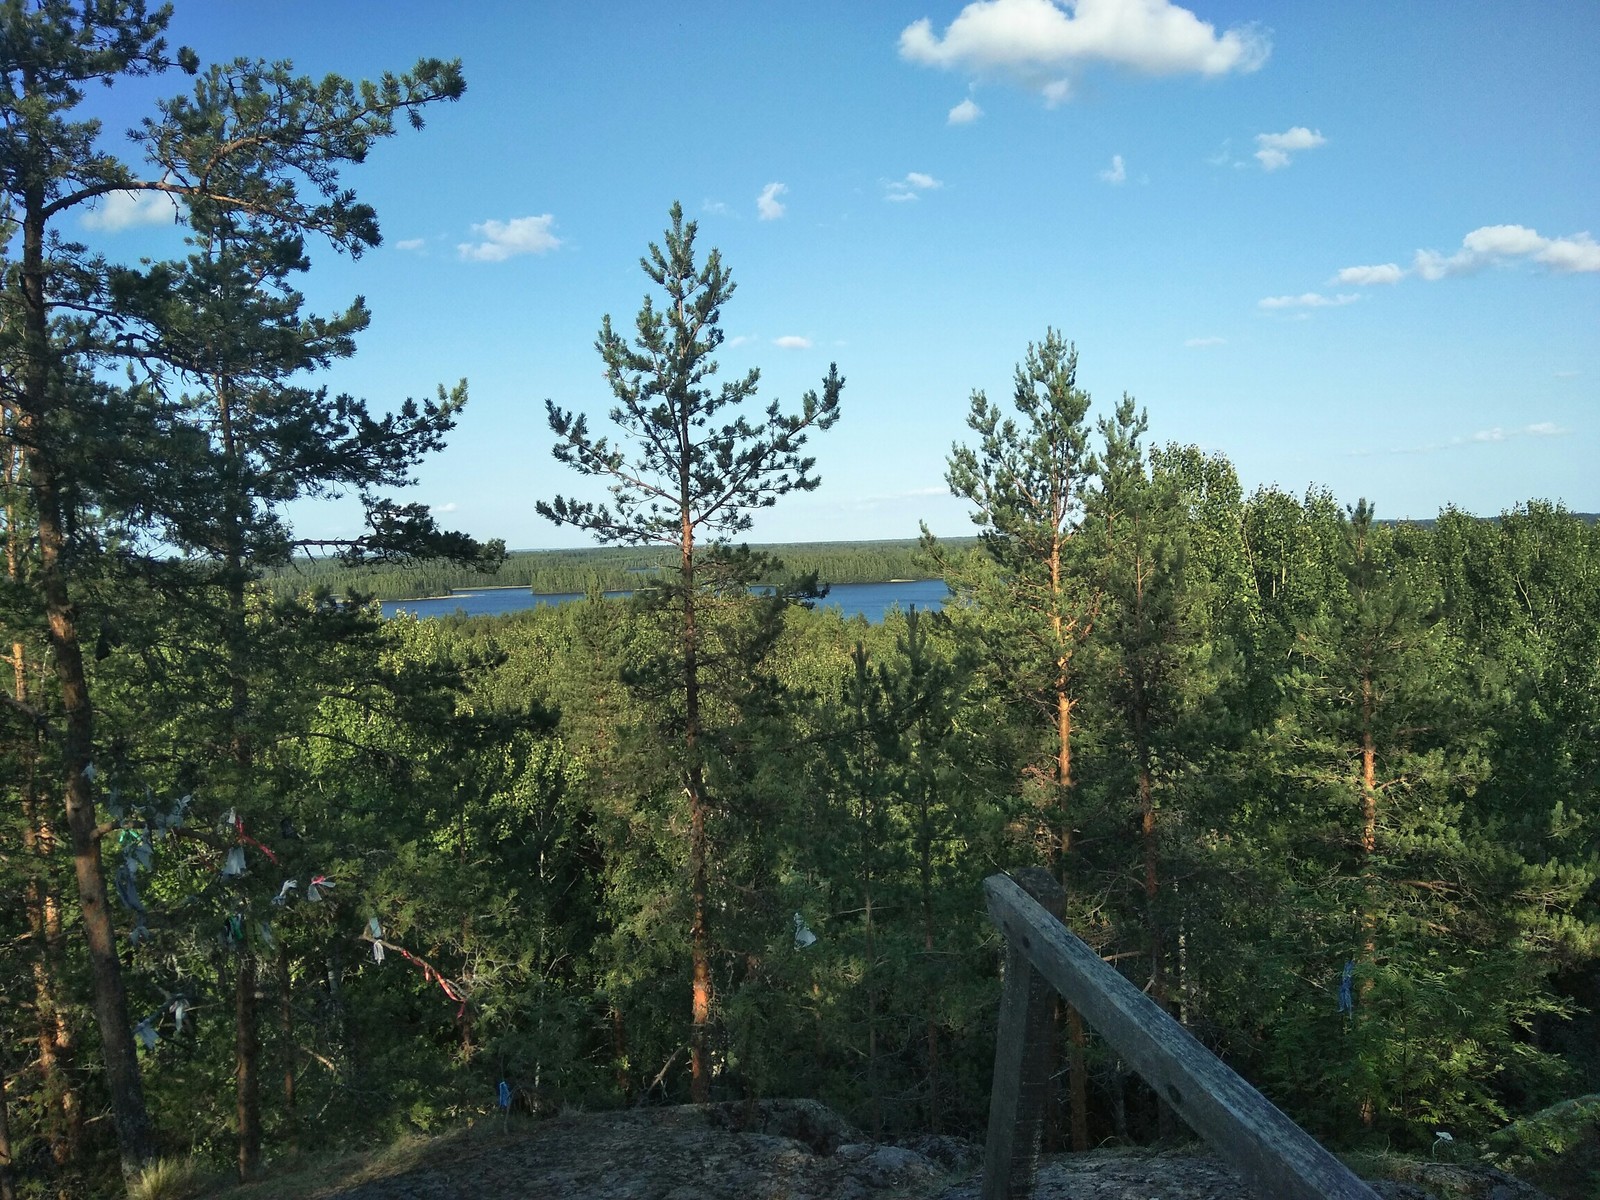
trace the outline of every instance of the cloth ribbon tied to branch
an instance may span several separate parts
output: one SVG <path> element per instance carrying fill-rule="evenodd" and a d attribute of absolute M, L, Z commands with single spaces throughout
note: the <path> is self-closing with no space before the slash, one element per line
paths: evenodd
<path fill-rule="evenodd" d="M 818 938 L 810 929 L 801 913 L 797 911 L 793 914 L 794 934 L 794 949 L 801 950 L 809 947 L 817 942 Z"/>
<path fill-rule="evenodd" d="M 378 918 L 374 916 L 369 920 L 365 937 L 372 942 L 374 961 L 381 963 L 384 959 L 384 948 L 394 950 L 422 970 L 425 982 L 436 982 L 448 998 L 458 1004 L 457 1019 L 461 1018 L 465 1013 L 467 998 L 460 988 L 430 964 L 403 946 L 381 940 L 383 931 Z"/>
<path fill-rule="evenodd" d="M 243 847 L 248 844 L 258 849 L 276 866 L 279 862 L 277 855 L 267 846 L 246 832 L 243 820 L 235 809 L 229 808 L 219 822 L 217 828 L 219 835 L 226 836 L 230 834 L 236 838 L 238 843 L 227 852 L 222 869 L 223 878 L 238 878 L 246 872 L 246 864 Z"/>

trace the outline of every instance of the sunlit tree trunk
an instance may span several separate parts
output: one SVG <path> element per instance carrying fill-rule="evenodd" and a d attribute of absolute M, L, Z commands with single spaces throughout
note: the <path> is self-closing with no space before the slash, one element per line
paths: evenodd
<path fill-rule="evenodd" d="M 16 440 L 24 449 L 38 535 L 38 582 L 64 717 L 61 745 L 65 805 L 75 880 L 93 990 L 93 1003 L 124 1173 L 131 1176 L 154 1156 L 154 1140 L 128 1017 L 126 996 L 101 857 L 93 785 L 94 710 L 77 625 L 77 609 L 70 593 L 63 488 L 49 450 L 55 433 L 46 426 L 54 405 L 52 390 L 67 384 L 53 377 L 54 352 L 50 340 L 44 277 L 45 199 L 42 183 L 27 187 L 22 222 L 21 296 L 23 303 L 22 403 L 17 407 Z"/>

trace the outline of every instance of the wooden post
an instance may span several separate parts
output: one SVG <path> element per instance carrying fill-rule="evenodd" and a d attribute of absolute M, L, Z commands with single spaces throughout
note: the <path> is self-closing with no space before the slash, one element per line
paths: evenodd
<path fill-rule="evenodd" d="M 1043 1114 L 1048 1095 L 1053 1052 L 1053 987 L 1032 965 L 1023 947 L 1008 935 L 986 1147 L 982 1200 L 1021 1200 L 1030 1194 L 1037 1164 Z M 1051 874 L 1041 867 L 1018 871 L 1015 882 L 1059 923 L 1064 912 L 1065 892 Z"/>
<path fill-rule="evenodd" d="M 1009 964 L 1018 953 L 1033 966 L 1028 975 L 1042 975 L 1213 1149 L 1236 1170 L 1259 1196 L 1280 1200 L 1378 1200 L 1371 1189 L 1087 946 L 1014 879 L 994 874 L 984 884 L 990 916 L 1007 938 Z M 1007 1053 L 1003 1041 L 998 1051 L 983 1200 L 1027 1195 L 1001 1176 L 1015 1156 L 996 1157 L 996 1114 L 1002 1111 L 1001 1088 L 1019 1089 L 999 1068 Z M 1012 981 L 1008 970 L 1000 1036 L 1007 1037 L 1005 1014 Z"/>

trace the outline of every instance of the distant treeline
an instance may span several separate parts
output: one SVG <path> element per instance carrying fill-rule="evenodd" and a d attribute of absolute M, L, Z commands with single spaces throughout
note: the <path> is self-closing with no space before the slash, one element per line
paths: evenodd
<path fill-rule="evenodd" d="M 439 562 L 421 562 L 403 565 L 351 567 L 335 559 L 303 560 L 267 578 L 274 594 L 285 595 L 310 587 L 326 586 L 337 594 L 353 591 L 385 600 L 427 597 L 484 587 L 518 587 L 549 594 L 631 590 L 673 561 L 673 553 L 660 548 L 595 548 L 512 552 L 498 571 L 491 573 Z M 751 547 L 775 555 L 788 575 L 815 572 L 823 583 L 857 583 L 929 578 L 933 573 L 914 539 L 885 541 L 772 544 Z M 948 544 L 957 548 L 976 543 L 976 539 L 951 539 Z"/>
<path fill-rule="evenodd" d="M 1431 532 L 1438 524 L 1438 518 L 1429 517 L 1427 518 L 1400 518 L 1378 519 L 1375 524 L 1386 526 L 1414 526 Z M 1600 513 L 1583 513 L 1564 513 L 1570 518 L 1591 526 L 1600 523 Z M 1492 524 L 1499 524 L 1503 517 L 1498 515 L 1480 518 Z"/>

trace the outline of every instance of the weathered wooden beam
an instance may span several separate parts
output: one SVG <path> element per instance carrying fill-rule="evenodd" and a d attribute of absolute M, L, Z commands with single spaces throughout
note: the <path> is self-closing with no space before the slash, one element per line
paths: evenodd
<path fill-rule="evenodd" d="M 1266 1200 L 1378 1200 L 1371 1189 L 1243 1079 L 1213 1055 L 1169 1015 L 1112 968 L 1008 876 L 996 874 L 984 882 L 990 917 L 1005 935 L 1009 950 L 1018 947 L 1030 963 L 1214 1150 Z"/>
<path fill-rule="evenodd" d="M 1018 944 L 1008 938 L 986 1144 L 982 1200 L 1023 1200 L 1030 1195 L 1036 1170 L 1045 1104 L 1048 1096 L 1053 1053 L 1053 1024 L 1054 988 L 1031 964 Z M 1018 872 L 1016 879 L 1042 908 L 1059 922 L 1064 910 L 1064 891 L 1051 875 L 1038 867 Z"/>

